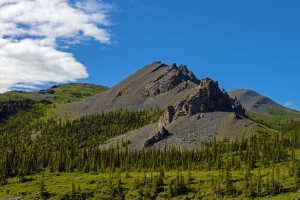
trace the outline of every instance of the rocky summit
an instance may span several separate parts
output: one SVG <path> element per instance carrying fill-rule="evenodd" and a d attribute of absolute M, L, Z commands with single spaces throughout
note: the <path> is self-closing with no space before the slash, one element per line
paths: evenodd
<path fill-rule="evenodd" d="M 164 73 L 160 76 L 145 86 L 142 93 L 148 97 L 152 97 L 152 98 L 160 94 L 160 93 L 164 93 L 171 90 L 177 86 L 182 83 L 187 83 L 185 82 L 190 81 L 198 85 L 200 81 L 198 80 L 192 72 L 187 69 L 187 66 L 181 64 L 178 68 L 175 63 L 174 63 L 171 68 L 170 68 Z M 187 84 L 183 84 L 183 87 L 181 87 L 182 90 L 186 88 L 184 87 L 188 85 Z M 164 64 L 162 64 L 158 67 L 164 66 Z"/>

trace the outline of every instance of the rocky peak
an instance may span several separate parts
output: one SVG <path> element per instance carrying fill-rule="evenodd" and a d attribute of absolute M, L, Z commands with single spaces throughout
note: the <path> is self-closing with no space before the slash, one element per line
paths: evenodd
<path fill-rule="evenodd" d="M 147 96 L 152 98 L 162 93 L 164 93 L 171 90 L 180 84 L 184 82 L 188 82 L 189 81 L 193 82 L 197 84 L 200 82 L 191 71 L 188 70 L 186 65 L 180 65 L 178 68 L 175 63 L 167 70 L 167 71 L 156 79 L 152 81 L 144 87 L 143 92 L 143 94 Z"/>
<path fill-rule="evenodd" d="M 196 77 L 193 73 L 193 72 L 188 70 L 186 65 L 182 65 L 182 63 L 178 68 L 178 69 L 180 73 L 181 78 L 185 81 L 190 81 L 195 83 L 198 84 L 200 83 L 200 79 L 199 81 Z"/>

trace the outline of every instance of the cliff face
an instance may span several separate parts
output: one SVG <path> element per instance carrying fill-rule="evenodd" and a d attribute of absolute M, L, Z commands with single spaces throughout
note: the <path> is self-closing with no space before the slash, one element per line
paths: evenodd
<path fill-rule="evenodd" d="M 202 113 L 218 111 L 223 111 L 236 112 L 237 114 L 244 115 L 245 113 L 242 107 L 239 103 L 235 102 L 235 100 L 230 98 L 226 91 L 224 89 L 220 90 L 218 86 L 218 82 L 207 78 L 202 79 L 199 85 L 193 93 L 187 97 L 184 101 L 179 103 L 176 107 L 176 110 L 180 111 L 181 109 L 185 114 L 189 115 L 193 115 L 198 113 Z"/>
<path fill-rule="evenodd" d="M 197 116 L 199 117 L 201 113 L 213 112 L 218 111 L 233 112 L 236 114 L 243 116 L 245 115 L 245 110 L 239 102 L 234 99 L 230 98 L 226 91 L 224 89 L 220 90 L 218 86 L 218 82 L 212 80 L 207 78 L 201 80 L 199 85 L 194 92 L 189 95 L 183 100 L 174 105 L 170 105 L 166 108 L 165 113 L 162 117 L 160 121 L 161 126 L 165 126 L 171 123 L 175 119 L 181 116 L 192 116 L 198 114 Z"/>

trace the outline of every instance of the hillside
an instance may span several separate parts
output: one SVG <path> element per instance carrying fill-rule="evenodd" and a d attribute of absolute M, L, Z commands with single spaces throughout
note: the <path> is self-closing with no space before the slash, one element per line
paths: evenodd
<path fill-rule="evenodd" d="M 33 110 L 38 110 L 42 109 L 43 114 L 43 118 L 47 119 L 48 117 L 62 118 L 65 120 L 77 117 L 78 116 L 71 116 L 67 115 L 66 108 L 71 107 L 75 103 L 87 98 L 91 96 L 102 92 L 108 89 L 108 87 L 98 85 L 83 83 L 72 83 L 66 84 L 55 85 L 50 88 L 44 90 L 40 90 L 32 92 L 18 91 L 12 91 L 0 94 L 0 125 L 6 121 L 10 121 L 16 116 L 21 114 L 21 113 L 25 115 Z"/>
<path fill-rule="evenodd" d="M 279 129 L 284 126 L 294 121 L 300 120 L 300 112 L 285 107 L 275 102 L 269 98 L 262 95 L 256 92 L 251 90 L 240 89 L 228 92 L 228 93 L 231 98 L 237 98 L 237 101 L 241 103 L 246 110 L 246 114 L 253 120 L 257 122 L 265 125 L 271 128 Z"/>
<path fill-rule="evenodd" d="M 108 88 L 109 87 L 92 84 L 84 83 L 71 83 L 67 84 L 62 84 L 54 85 L 48 89 L 35 91 L 34 92 L 16 91 L 12 91 L 0 94 L 0 102 L 11 100 L 16 100 L 29 99 L 37 101 L 43 100 L 47 100 L 52 102 L 53 103 L 68 103 L 76 101 L 80 101 L 91 96 L 102 92 L 108 89 Z"/>

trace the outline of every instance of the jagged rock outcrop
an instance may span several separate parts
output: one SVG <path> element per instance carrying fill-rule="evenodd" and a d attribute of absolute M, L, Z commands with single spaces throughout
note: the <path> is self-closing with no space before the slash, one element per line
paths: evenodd
<path fill-rule="evenodd" d="M 213 80 L 209 78 L 205 78 L 201 80 L 199 85 L 193 93 L 188 96 L 184 101 L 180 101 L 176 106 L 170 105 L 167 107 L 163 115 L 158 122 L 155 135 L 144 143 L 144 147 L 148 147 L 161 140 L 168 134 L 168 130 L 164 127 L 166 127 L 180 116 L 191 116 L 197 114 L 195 118 L 200 119 L 204 116 L 199 113 L 219 111 L 234 112 L 237 119 L 239 119 L 239 115 L 245 116 L 245 110 L 237 100 L 230 98 L 226 91 L 224 89 L 220 89 L 217 81 L 213 81 Z M 156 81 L 150 88 L 155 90 L 159 93 L 152 93 L 155 97 L 155 94 L 159 94 L 160 89 L 165 85 L 169 85 L 174 83 L 186 81 L 180 77 L 180 74 L 190 74 L 185 66 L 180 66 L 172 75 L 168 77 L 166 81 L 164 76 Z M 191 76 L 188 81 L 195 80 Z M 176 66 L 173 65 L 173 69 L 177 69 Z"/>
<path fill-rule="evenodd" d="M 163 115 L 160 119 L 158 124 L 161 126 L 166 126 L 172 122 L 173 120 L 173 118 L 175 114 L 175 108 L 171 105 L 167 107 Z"/>
<path fill-rule="evenodd" d="M 193 72 L 188 70 L 186 65 L 181 65 L 177 68 L 179 69 L 181 78 L 185 81 L 191 81 L 197 84 L 201 83 L 200 82 L 193 73 Z M 176 66 L 176 64 L 173 64 L 173 66 Z"/>
<path fill-rule="evenodd" d="M 176 105 L 176 115 L 179 116 L 186 115 L 190 116 L 199 113 L 211 112 L 216 111 L 226 111 L 235 112 L 238 114 L 243 115 L 246 113 L 242 107 L 235 99 L 231 99 L 227 93 L 224 89 L 220 90 L 219 86 L 217 81 L 214 81 L 209 78 L 204 78 L 206 79 L 202 79 L 199 85 L 196 90 L 183 101 L 182 101 Z"/>
<path fill-rule="evenodd" d="M 143 90 L 143 94 L 147 96 L 152 98 L 160 94 L 160 93 L 164 93 L 171 90 L 180 84 L 184 82 L 190 81 L 199 84 L 200 81 L 198 80 L 192 72 L 187 69 L 187 66 L 181 64 L 178 68 L 174 63 L 170 69 L 169 69 L 163 74 L 145 86 Z"/>
<path fill-rule="evenodd" d="M 151 146 L 155 143 L 160 141 L 164 139 L 168 134 L 168 132 L 165 128 L 165 126 L 169 125 L 173 120 L 173 118 L 175 114 L 175 108 L 171 105 L 166 108 L 164 113 L 160 118 L 156 128 L 156 134 L 151 138 L 145 141 L 144 146 L 144 148 Z"/>
<path fill-rule="evenodd" d="M 160 127 L 160 131 L 159 129 L 158 131 L 153 137 L 149 139 L 144 142 L 144 148 L 146 148 L 153 145 L 154 144 L 162 140 L 168 135 L 168 131 L 163 127 L 165 126 Z"/>
<path fill-rule="evenodd" d="M 206 79 L 202 79 L 199 85 L 194 92 L 187 97 L 184 101 L 180 101 L 176 106 L 170 105 L 167 107 L 163 115 L 160 119 L 157 125 L 156 132 L 157 132 L 153 137 L 149 139 L 144 143 L 144 147 L 148 147 L 161 140 L 167 136 L 168 130 L 164 127 L 166 127 L 180 116 L 191 116 L 197 114 L 196 117 L 197 121 L 203 117 L 202 113 L 218 111 L 234 112 L 236 118 L 239 119 L 239 115 L 245 116 L 245 111 L 241 104 L 234 99 L 230 98 L 226 91 L 224 89 L 220 89 L 217 81 L 214 81 L 209 78 L 204 78 Z"/>

